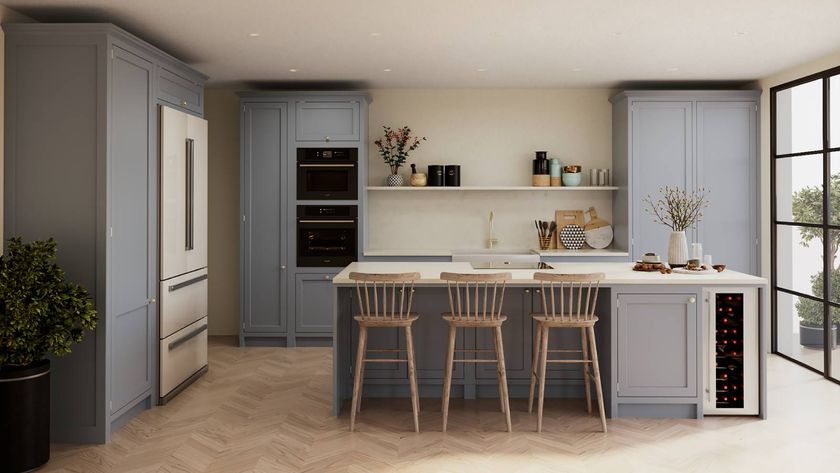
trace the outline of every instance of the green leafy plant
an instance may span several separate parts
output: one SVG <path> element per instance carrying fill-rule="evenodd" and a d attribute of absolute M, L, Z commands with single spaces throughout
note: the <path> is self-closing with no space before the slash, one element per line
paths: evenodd
<path fill-rule="evenodd" d="M 425 137 L 418 137 L 412 136 L 412 130 L 407 126 L 397 129 L 393 129 L 388 126 L 383 126 L 384 136 L 374 142 L 384 162 L 389 165 L 392 174 L 397 174 L 399 169 L 407 160 L 410 152 L 416 150 L 419 146 L 421 141 L 426 141 Z"/>
<path fill-rule="evenodd" d="M 794 223 L 813 223 L 822 221 L 823 213 L 823 194 L 821 186 L 808 186 L 794 193 L 792 197 L 792 211 Z M 803 326 L 818 327 L 823 327 L 824 308 L 823 303 L 805 298 L 799 298 L 796 303 L 797 312 Z M 829 200 L 830 210 L 830 224 L 840 225 L 840 173 L 830 176 Z M 818 241 L 822 249 L 824 245 L 824 234 L 822 228 L 812 227 L 798 227 L 801 238 L 800 244 L 804 247 L 809 247 L 814 240 Z M 829 231 L 828 252 L 824 257 L 833 263 L 837 258 L 838 250 L 840 250 L 840 231 Z M 824 273 L 820 271 L 810 277 L 812 294 L 822 299 L 824 295 Z M 840 267 L 834 267 L 831 273 L 830 284 L 830 294 L 835 300 L 840 301 Z M 840 324 L 840 311 L 832 312 L 832 323 Z"/>
<path fill-rule="evenodd" d="M 94 330 L 96 323 L 96 313 L 91 299 L 87 291 L 79 285 L 66 282 L 64 272 L 54 263 L 57 252 L 57 243 L 52 238 L 46 241 L 35 241 L 24 244 L 20 238 L 11 238 L 5 253 L 0 259 L 0 367 L 7 365 L 27 365 L 44 359 L 48 353 L 58 356 L 67 355 L 71 350 L 72 344 L 82 342 L 85 330 Z"/>

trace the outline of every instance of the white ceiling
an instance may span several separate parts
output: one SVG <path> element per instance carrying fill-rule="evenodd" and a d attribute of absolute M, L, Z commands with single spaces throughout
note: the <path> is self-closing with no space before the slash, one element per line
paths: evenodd
<path fill-rule="evenodd" d="M 636 81 L 750 81 L 837 51 L 840 46 L 840 0 L 351 0 L 0 0 L 3 4 L 41 21 L 111 21 L 183 59 L 211 77 L 211 83 L 241 86 L 263 81 L 267 85 L 306 81 L 355 83 L 370 87 L 609 87 Z"/>

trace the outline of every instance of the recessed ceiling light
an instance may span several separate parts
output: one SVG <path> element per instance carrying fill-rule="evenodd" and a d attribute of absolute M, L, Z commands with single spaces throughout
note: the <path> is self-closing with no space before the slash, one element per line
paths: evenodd
<path fill-rule="evenodd" d="M 484 72 L 488 70 L 485 68 L 479 68 L 475 70 L 478 72 Z"/>
<path fill-rule="evenodd" d="M 665 70 L 668 72 L 674 72 L 679 71 L 679 68 L 677 67 L 670 67 Z"/>
<path fill-rule="evenodd" d="M 573 73 L 574 72 L 579 72 L 583 71 L 583 69 L 579 67 L 575 67 L 571 69 Z"/>
<path fill-rule="evenodd" d="M 624 32 L 618 31 L 612 33 L 614 37 L 615 36 L 618 37 L 618 36 L 622 36 Z"/>
<path fill-rule="evenodd" d="M 248 33 L 248 36 L 251 37 L 259 37 L 260 35 L 260 33 L 254 32 L 250 33 Z"/>
<path fill-rule="evenodd" d="M 393 70 L 389 68 L 385 68 L 384 70 L 383 68 L 383 72 L 390 72 Z"/>
<path fill-rule="evenodd" d="M 378 37 L 381 36 L 381 33 L 377 32 L 372 32 L 371 31 L 370 36 L 374 37 Z"/>
<path fill-rule="evenodd" d="M 743 31 L 740 31 L 736 32 L 736 35 L 741 36 L 743 36 L 747 34 L 747 32 Z"/>
<path fill-rule="evenodd" d="M 291 68 L 293 69 L 289 69 L 289 73 L 290 72 L 294 73 L 298 71 L 297 69 Z"/>

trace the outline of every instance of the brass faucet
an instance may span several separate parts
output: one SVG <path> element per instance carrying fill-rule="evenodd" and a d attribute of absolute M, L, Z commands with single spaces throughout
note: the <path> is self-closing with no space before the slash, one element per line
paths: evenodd
<path fill-rule="evenodd" d="M 487 248 L 490 249 L 494 248 L 494 246 L 498 245 L 499 240 L 494 237 L 494 213 L 492 210 L 489 215 L 489 237 L 486 242 Z"/>

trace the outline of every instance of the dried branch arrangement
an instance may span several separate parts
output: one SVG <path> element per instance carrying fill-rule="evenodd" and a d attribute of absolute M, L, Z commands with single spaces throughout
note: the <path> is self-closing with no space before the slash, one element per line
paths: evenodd
<path fill-rule="evenodd" d="M 660 189 L 661 197 L 655 201 L 651 195 L 646 196 L 642 201 L 646 204 L 645 211 L 653 217 L 653 222 L 664 225 L 675 231 L 683 231 L 695 225 L 703 219 L 703 210 L 708 207 L 707 193 L 704 187 L 692 192 L 677 187 L 667 186 Z"/>

